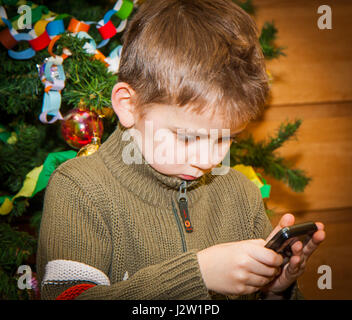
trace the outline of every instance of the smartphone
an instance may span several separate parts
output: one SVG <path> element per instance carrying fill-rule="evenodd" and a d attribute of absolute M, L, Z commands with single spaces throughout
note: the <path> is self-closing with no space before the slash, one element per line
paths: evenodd
<path fill-rule="evenodd" d="M 265 247 L 273 250 L 278 253 L 282 255 L 284 259 L 282 266 L 286 264 L 289 260 L 292 255 L 291 246 L 297 241 L 302 241 L 303 247 L 310 240 L 312 236 L 318 229 L 314 222 L 305 222 L 307 223 L 298 224 L 288 227 L 284 227 L 273 236 L 267 243 Z"/>

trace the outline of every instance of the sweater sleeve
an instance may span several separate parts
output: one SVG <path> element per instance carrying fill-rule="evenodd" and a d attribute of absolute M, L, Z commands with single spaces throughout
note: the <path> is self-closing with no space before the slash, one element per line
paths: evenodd
<path fill-rule="evenodd" d="M 112 251 L 112 243 L 108 227 L 94 203 L 94 199 L 88 197 L 72 178 L 57 170 L 51 176 L 45 193 L 42 220 L 40 229 L 37 253 L 37 273 L 41 286 L 41 299 L 53 299 L 65 297 L 80 299 L 119 299 L 123 300 L 156 299 L 210 299 L 209 295 L 201 274 L 197 258 L 197 250 L 191 250 L 160 263 L 142 268 L 126 280 L 110 284 L 109 273 Z"/>
<path fill-rule="evenodd" d="M 260 192 L 258 188 L 256 188 L 255 197 L 255 201 L 253 201 L 254 231 L 254 238 L 259 239 L 257 238 L 265 239 L 269 236 L 273 228 L 269 219 L 266 213 L 263 200 Z M 299 300 L 304 299 L 304 297 L 298 286 L 297 280 L 293 285 L 290 286 L 284 294 L 285 299 L 295 300 Z"/>

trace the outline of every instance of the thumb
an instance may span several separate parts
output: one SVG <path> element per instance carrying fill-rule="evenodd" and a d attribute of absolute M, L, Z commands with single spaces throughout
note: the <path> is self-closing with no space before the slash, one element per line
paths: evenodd
<path fill-rule="evenodd" d="M 270 240 L 275 234 L 283 228 L 289 226 L 293 225 L 295 221 L 295 217 L 292 214 L 288 213 L 282 216 L 279 222 L 269 235 L 266 240 L 266 242 Z"/>

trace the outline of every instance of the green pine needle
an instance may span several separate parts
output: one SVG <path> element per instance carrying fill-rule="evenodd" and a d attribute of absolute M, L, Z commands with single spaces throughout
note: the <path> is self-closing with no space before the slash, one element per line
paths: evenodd
<path fill-rule="evenodd" d="M 239 0 L 233 0 L 233 2 L 234 2 L 238 5 L 245 11 L 250 14 L 254 14 L 255 9 L 254 8 L 252 1 L 252 0 L 241 1 Z"/>
<path fill-rule="evenodd" d="M 279 130 L 278 131 L 276 137 L 271 138 L 270 142 L 268 143 L 266 147 L 268 151 L 273 151 L 276 149 L 280 148 L 284 142 L 294 137 L 302 122 L 302 121 L 298 119 L 295 122 L 291 123 L 288 122 L 280 124 Z"/>
<path fill-rule="evenodd" d="M 305 172 L 302 170 L 292 168 L 292 165 L 273 152 L 280 147 L 287 141 L 293 137 L 301 124 L 302 120 L 297 120 L 292 123 L 281 124 L 276 136 L 276 137 L 271 138 L 269 142 L 265 141 L 261 141 L 255 142 L 252 135 L 250 135 L 238 141 L 238 143 L 232 145 L 230 151 L 231 167 L 237 164 L 241 164 L 263 169 L 265 174 L 285 183 L 295 192 L 302 192 L 311 180 L 311 178 L 306 176 Z"/>
<path fill-rule="evenodd" d="M 276 47 L 274 44 L 274 40 L 276 39 L 277 31 L 276 26 L 275 28 L 274 22 L 265 22 L 265 23 L 261 31 L 261 34 L 259 38 L 259 41 L 262 47 L 263 53 L 266 59 L 271 59 L 278 58 L 280 55 L 285 56 L 287 55 L 282 51 L 287 47 Z"/>

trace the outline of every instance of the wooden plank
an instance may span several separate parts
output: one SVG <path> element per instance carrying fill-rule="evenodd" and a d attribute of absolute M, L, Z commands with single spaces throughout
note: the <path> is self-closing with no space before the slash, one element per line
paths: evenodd
<path fill-rule="evenodd" d="M 271 105 L 301 104 L 322 102 L 341 101 L 352 101 L 351 85 L 352 81 L 352 43 L 351 39 L 352 21 L 352 1 L 348 0 L 328 1 L 312 0 L 308 1 L 300 0 L 296 1 L 286 0 L 257 0 L 253 2 L 256 9 L 255 19 L 260 30 L 265 21 L 273 21 L 278 29 L 278 36 L 276 42 L 277 46 L 287 46 L 285 52 L 287 56 L 267 62 L 267 67 L 274 77 L 274 81 L 271 93 L 272 97 L 270 101 Z M 332 29 L 320 30 L 317 25 L 317 19 L 322 15 L 317 13 L 318 6 L 325 4 L 332 8 Z"/>
<path fill-rule="evenodd" d="M 300 223 L 308 221 L 323 222 L 325 226 L 326 238 L 323 242 L 310 258 L 304 274 L 298 280 L 299 285 L 306 299 L 352 299 L 352 253 L 351 249 L 352 237 L 352 207 L 347 209 L 312 212 L 307 212 L 296 214 L 296 223 Z M 323 275 L 318 273 L 318 268 L 322 265 L 326 265 L 330 266 L 332 273 L 332 289 L 319 289 L 317 282 L 319 277 Z M 274 227 L 277 224 L 282 215 L 275 215 L 271 220 Z"/>
<path fill-rule="evenodd" d="M 262 118 L 248 126 L 248 131 L 252 133 L 256 141 L 267 138 L 269 134 L 273 135 L 280 125 L 287 120 L 292 121 L 297 118 L 302 119 L 302 124 L 297 133 L 297 140 L 291 140 L 285 143 L 282 148 L 278 149 L 277 153 L 293 163 L 296 168 L 304 169 L 313 179 L 302 194 L 294 192 L 283 183 L 269 177 L 267 182 L 272 185 L 271 195 L 268 203 L 269 207 L 279 212 L 290 212 L 318 210 L 337 208 L 352 207 L 352 199 L 351 195 L 352 187 L 352 103 L 336 103 L 331 104 L 296 106 L 289 106 L 271 107 L 266 110 Z"/>

